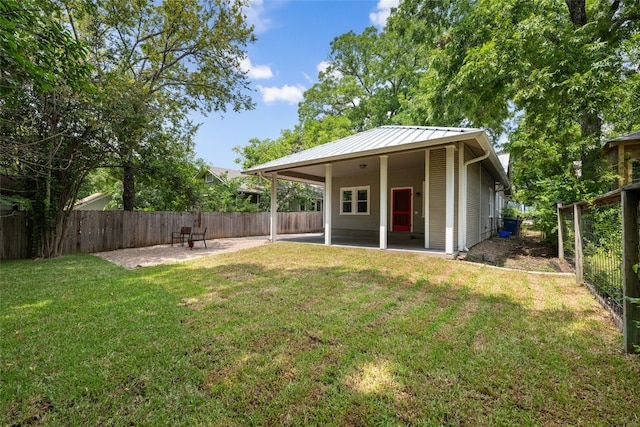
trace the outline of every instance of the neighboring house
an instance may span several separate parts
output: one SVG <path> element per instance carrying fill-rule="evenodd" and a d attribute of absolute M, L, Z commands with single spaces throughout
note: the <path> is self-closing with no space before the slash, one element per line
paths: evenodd
<path fill-rule="evenodd" d="M 24 200 L 33 196 L 35 192 L 25 181 L 24 177 L 11 175 L 0 174 L 0 211 L 15 211 L 24 210 L 27 208 L 21 204 Z"/>
<path fill-rule="evenodd" d="M 234 179 L 238 179 L 246 181 L 246 176 L 242 174 L 239 170 L 217 167 L 213 166 L 209 166 L 198 174 L 197 178 L 204 180 L 205 184 L 214 186 L 223 183 L 227 180 Z M 256 186 L 243 182 L 238 189 L 238 194 L 245 197 L 250 196 L 250 203 L 254 204 L 258 204 L 262 193 L 265 190 L 261 187 Z"/>
<path fill-rule="evenodd" d="M 111 201 L 113 197 L 111 194 L 103 193 L 95 193 L 91 195 L 79 200 L 74 204 L 73 208 L 74 210 L 89 211 L 103 211 Z"/>
<path fill-rule="evenodd" d="M 324 186 L 325 244 L 331 245 L 332 235 L 349 235 L 378 236 L 380 249 L 387 249 L 388 232 L 423 235 L 425 248 L 451 254 L 463 251 L 496 233 L 497 220 L 504 201 L 503 193 L 509 186 L 509 180 L 485 132 L 480 129 L 395 126 L 383 126 L 287 156 L 249 169 L 242 173 L 278 179 L 306 182 Z M 272 205 L 272 224 L 277 219 Z M 272 239 L 276 238 L 275 233 L 276 227 L 272 227 Z"/>
<path fill-rule="evenodd" d="M 215 185 L 224 182 L 225 179 L 239 179 L 246 182 L 248 177 L 237 170 L 211 166 L 201 171 L 197 178 L 203 179 L 206 185 Z M 313 197 L 314 201 L 307 204 L 299 204 L 296 200 L 289 202 L 289 211 L 322 211 L 322 186 L 312 185 L 309 188 Z M 238 189 L 238 194 L 245 197 L 250 196 L 250 203 L 254 204 L 258 204 L 262 195 L 265 191 L 264 187 L 245 182 L 243 182 Z M 279 191 L 287 191 L 281 187 Z"/>
<path fill-rule="evenodd" d="M 612 190 L 626 185 L 640 182 L 640 131 L 625 135 L 609 140 L 604 147 L 604 154 L 607 159 L 610 166 L 618 178 L 612 185 Z"/>

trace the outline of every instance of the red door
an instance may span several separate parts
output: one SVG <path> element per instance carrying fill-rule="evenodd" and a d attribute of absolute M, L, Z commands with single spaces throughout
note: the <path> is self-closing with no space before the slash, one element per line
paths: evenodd
<path fill-rule="evenodd" d="M 411 231 L 411 212 L 412 208 L 411 203 L 411 189 L 394 189 L 392 193 L 392 231 Z"/>

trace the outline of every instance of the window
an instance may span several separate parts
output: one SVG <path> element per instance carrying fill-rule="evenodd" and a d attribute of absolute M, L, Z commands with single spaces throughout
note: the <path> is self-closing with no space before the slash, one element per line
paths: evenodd
<path fill-rule="evenodd" d="M 214 177 L 212 173 L 206 173 L 205 177 L 205 181 L 206 183 L 210 183 L 214 182 Z"/>
<path fill-rule="evenodd" d="M 340 213 L 343 215 L 369 215 L 369 195 L 370 187 L 368 186 L 361 187 L 341 188 L 341 206 Z"/>

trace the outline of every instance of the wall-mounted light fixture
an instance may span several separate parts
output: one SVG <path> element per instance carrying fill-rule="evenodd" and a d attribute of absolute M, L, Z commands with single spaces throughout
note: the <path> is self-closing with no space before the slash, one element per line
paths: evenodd
<path fill-rule="evenodd" d="M 360 169 L 365 169 L 367 166 L 367 164 L 359 164 Z"/>
<path fill-rule="evenodd" d="M 420 197 L 421 193 L 419 191 L 415 193 L 416 197 Z"/>

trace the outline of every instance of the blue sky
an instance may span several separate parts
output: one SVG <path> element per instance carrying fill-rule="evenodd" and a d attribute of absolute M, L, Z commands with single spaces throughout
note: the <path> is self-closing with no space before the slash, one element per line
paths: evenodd
<path fill-rule="evenodd" d="M 246 145 L 251 138 L 278 138 L 281 130 L 293 128 L 297 122 L 297 105 L 302 99 L 304 91 L 316 83 L 318 73 L 330 52 L 330 43 L 334 38 L 351 30 L 359 34 L 368 26 L 383 27 L 391 7 L 397 6 L 399 0 L 251 0 L 246 13 L 250 24 L 254 25 L 257 41 L 247 48 L 248 57 L 242 65 L 248 72 L 254 91 L 251 95 L 256 106 L 254 110 L 235 113 L 231 111 L 223 115 L 213 112 L 207 117 L 192 115 L 194 121 L 202 124 L 195 139 L 197 157 L 203 158 L 210 165 L 230 168 L 241 169 L 234 161 L 239 155 L 232 151 L 233 147 Z"/>

